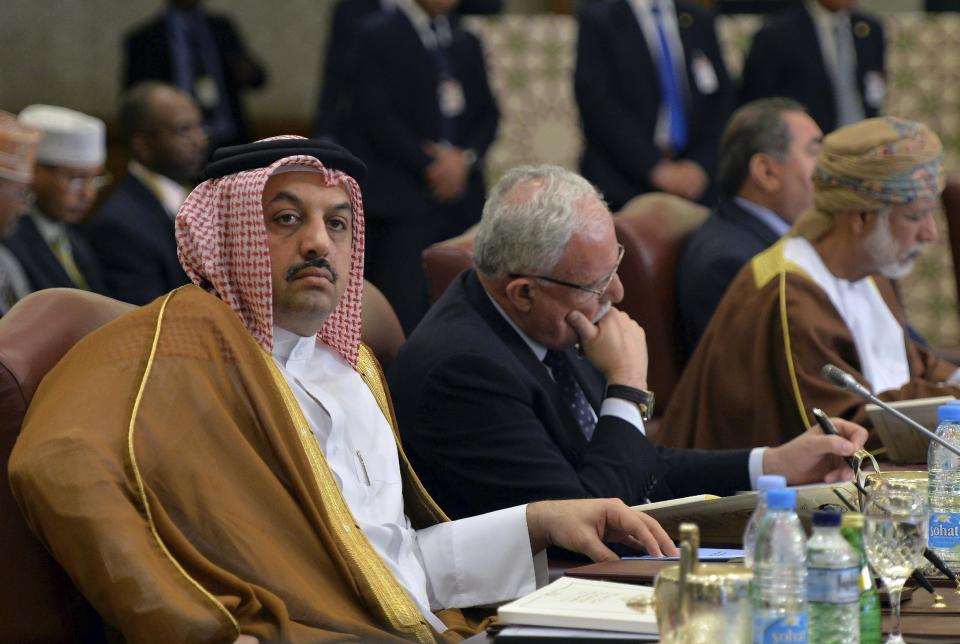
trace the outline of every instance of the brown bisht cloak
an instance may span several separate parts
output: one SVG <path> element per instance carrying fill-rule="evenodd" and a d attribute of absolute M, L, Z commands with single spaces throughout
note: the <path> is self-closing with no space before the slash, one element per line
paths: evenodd
<path fill-rule="evenodd" d="M 71 350 L 43 381 L 30 408 L 10 462 L 11 486 L 31 526 L 103 618 L 132 642 L 232 642 L 241 631 L 267 642 L 434 640 L 438 638 L 355 523 L 306 420 L 271 356 L 253 339 L 234 312 L 219 299 L 189 285 L 98 330 Z M 417 528 L 447 520 L 420 484 L 400 450 L 406 512 Z M 358 369 L 392 425 L 392 410 L 377 361 L 363 346 Z M 444 611 L 440 617 L 464 628 L 446 633 L 452 640 L 470 632 L 460 611 Z"/>
<path fill-rule="evenodd" d="M 671 399 L 657 440 L 671 447 L 731 448 L 781 445 L 801 433 L 814 422 L 810 410 L 817 406 L 829 414 L 869 426 L 862 399 L 834 387 L 821 376 L 822 366 L 833 363 L 867 386 L 852 335 L 826 293 L 797 265 L 785 259 L 782 240 L 753 259 L 738 274 L 727 291 L 690 360 Z M 911 380 L 899 389 L 877 394 L 883 400 L 900 400 L 959 393 L 955 388 L 941 385 L 955 370 L 956 366 L 936 358 L 931 352 L 909 339 L 904 331 Z M 873 282 L 901 326 L 905 325 L 904 313 L 889 279 L 877 278 Z"/>

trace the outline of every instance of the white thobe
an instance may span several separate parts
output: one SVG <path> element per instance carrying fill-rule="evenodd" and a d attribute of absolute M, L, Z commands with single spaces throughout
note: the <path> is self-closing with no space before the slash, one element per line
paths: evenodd
<path fill-rule="evenodd" d="M 547 581 L 545 552 L 532 558 L 524 505 L 414 531 L 404 513 L 399 458 L 393 432 L 372 394 L 357 372 L 336 352 L 314 337 L 303 337 L 275 327 L 273 355 L 306 416 L 347 503 L 365 535 L 432 626 L 442 633 L 446 627 L 431 612 L 436 610 L 502 602 L 530 592 Z"/>
<path fill-rule="evenodd" d="M 911 380 L 907 358 L 904 329 L 892 313 L 871 279 L 865 278 L 853 282 L 834 276 L 823 262 L 819 254 L 809 241 L 801 237 L 792 237 L 785 242 L 784 257 L 803 268 L 820 288 L 825 292 L 850 331 L 861 363 L 861 371 L 873 393 L 898 389 Z"/>

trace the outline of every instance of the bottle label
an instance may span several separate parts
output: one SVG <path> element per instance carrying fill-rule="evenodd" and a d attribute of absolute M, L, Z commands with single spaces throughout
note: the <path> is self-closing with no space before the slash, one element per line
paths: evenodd
<path fill-rule="evenodd" d="M 753 622 L 753 644 L 807 644 L 807 613 L 805 612 L 791 613 L 769 617 L 755 614 Z"/>
<path fill-rule="evenodd" d="M 935 512 L 930 514 L 928 537 L 928 545 L 933 548 L 944 549 L 953 548 L 960 545 L 960 513 L 940 512 Z"/>
<path fill-rule="evenodd" d="M 860 590 L 860 568 L 854 567 L 841 569 L 808 567 L 807 572 L 807 598 L 809 602 L 840 604 L 858 603 Z"/>

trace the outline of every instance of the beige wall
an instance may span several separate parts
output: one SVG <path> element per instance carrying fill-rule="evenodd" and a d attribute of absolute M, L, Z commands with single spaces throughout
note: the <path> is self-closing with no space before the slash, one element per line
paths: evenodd
<path fill-rule="evenodd" d="M 65 105 L 111 120 L 119 88 L 122 35 L 132 26 L 157 12 L 164 3 L 150 0 L 3 0 L 0 24 L 0 42 L 4 43 L 4 52 L 0 58 L 0 108 L 16 112 L 30 103 L 43 102 Z M 208 3 L 210 9 L 230 11 L 249 47 L 263 61 L 271 76 L 269 87 L 250 95 L 248 106 L 253 114 L 278 119 L 308 119 L 313 110 L 318 90 L 322 44 L 327 37 L 328 19 L 334 0 L 215 0 Z"/>

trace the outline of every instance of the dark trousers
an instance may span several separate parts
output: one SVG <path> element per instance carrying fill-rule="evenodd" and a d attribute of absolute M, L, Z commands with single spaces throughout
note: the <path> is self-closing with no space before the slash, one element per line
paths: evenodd
<path fill-rule="evenodd" d="M 428 215 L 418 217 L 376 218 L 371 216 L 366 219 L 365 253 L 365 277 L 384 293 L 397 315 L 405 333 L 408 337 L 429 307 L 428 287 L 422 264 L 422 251 L 430 245 L 459 234 L 468 227 L 455 217 L 443 216 L 450 214 L 448 209 L 439 209 Z"/>

